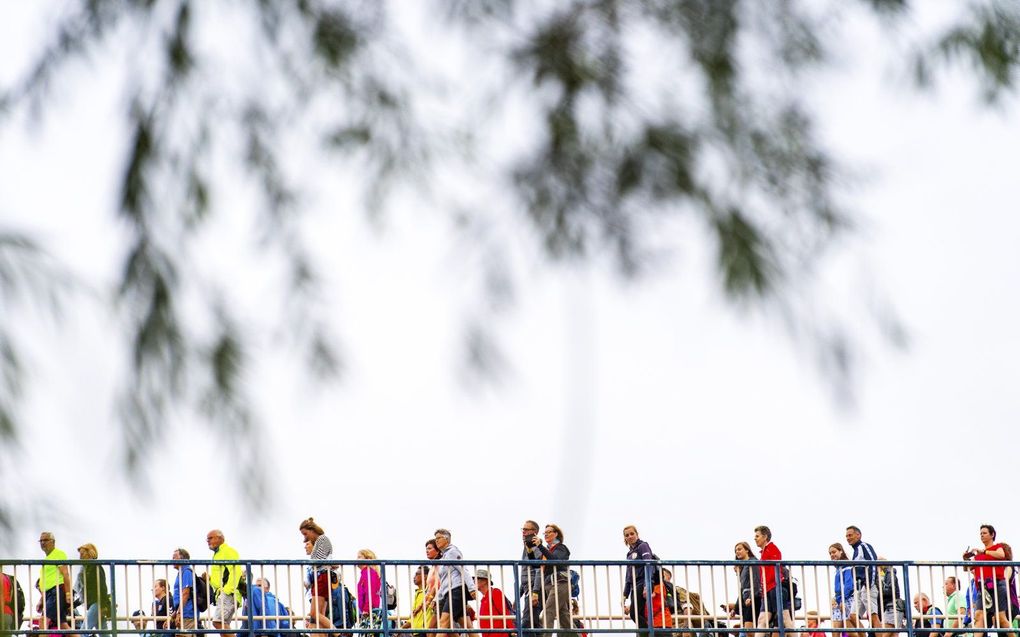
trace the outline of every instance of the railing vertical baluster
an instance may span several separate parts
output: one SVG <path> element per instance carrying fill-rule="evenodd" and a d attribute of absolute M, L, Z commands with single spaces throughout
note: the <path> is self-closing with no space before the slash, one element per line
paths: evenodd
<path fill-rule="evenodd" d="M 526 597 L 523 603 L 519 594 L 521 590 L 520 568 L 520 564 L 515 562 L 513 566 L 514 589 L 514 596 L 518 602 L 512 606 L 514 606 L 515 623 L 516 627 L 517 637 L 523 637 L 523 631 L 521 609 L 521 605 L 525 603 L 529 604 L 530 610 L 530 592 Z"/>
<path fill-rule="evenodd" d="M 781 600 L 786 598 L 787 592 L 783 590 L 782 573 L 782 569 L 781 562 L 777 561 L 774 566 L 775 572 L 775 583 L 777 593 L 776 598 L 780 602 L 774 610 L 776 614 L 779 637 L 785 637 L 786 633 L 786 629 L 784 619 L 784 605 Z M 792 609 L 792 600 L 788 600 L 791 602 Z M 768 594 L 766 591 L 766 598 Z"/>
<path fill-rule="evenodd" d="M 643 574 L 646 605 L 646 619 L 650 637 L 655 637 L 654 615 L 653 608 L 654 597 L 652 589 L 651 564 L 645 563 L 643 569 Z M 638 601 L 635 595 L 635 603 Z"/>
<path fill-rule="evenodd" d="M 110 563 L 110 574 L 109 593 L 111 597 L 111 636 L 116 637 L 118 633 L 118 624 L 116 620 L 117 616 L 117 609 L 116 564 Z M 100 610 L 103 605 L 100 602 Z M 125 573 L 127 568 L 125 565 Z M 101 621 L 98 623 L 101 625 Z"/>
<path fill-rule="evenodd" d="M 914 637 L 914 633 L 912 617 L 912 596 L 910 584 L 910 562 L 903 562 L 904 588 L 904 615 L 908 637 Z M 894 601 L 893 603 L 895 615 L 895 591 L 893 591 Z M 892 571 L 893 581 L 895 581 L 895 570 Z"/>
<path fill-rule="evenodd" d="M 383 637 L 390 637 L 390 630 L 388 612 L 389 614 L 386 598 L 387 591 L 386 570 L 385 565 L 381 565 L 380 572 L 380 590 L 381 594 L 380 605 L 380 612 L 382 617 L 383 629 Z M 462 582 L 463 580 L 463 570 L 462 572 Z M 466 600 L 466 596 L 463 598 Z"/>
<path fill-rule="evenodd" d="M 253 582 L 252 576 L 251 563 L 246 561 L 244 565 L 248 599 L 246 604 L 247 626 L 248 637 L 254 637 L 255 632 L 254 625 L 254 618 L 253 605 L 251 602 Z M 263 602 L 262 616 L 266 614 L 265 604 Z"/>

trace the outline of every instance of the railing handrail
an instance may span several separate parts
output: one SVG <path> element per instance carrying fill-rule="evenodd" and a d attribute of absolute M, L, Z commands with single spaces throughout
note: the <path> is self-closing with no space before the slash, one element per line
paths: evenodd
<path fill-rule="evenodd" d="M 244 558 L 235 560 L 193 559 L 188 560 L 158 559 L 99 558 L 91 560 L 74 559 L 60 560 L 32 559 L 10 559 L 0 558 L 0 566 L 81 565 L 97 564 L 121 566 L 171 566 L 244 565 L 251 564 L 285 566 L 357 566 L 361 565 L 384 566 L 446 565 L 451 564 L 489 566 L 540 565 L 613 566 L 673 565 L 684 566 L 744 566 L 748 563 L 777 564 L 792 566 L 834 566 L 840 564 L 859 566 L 891 566 L 904 567 L 911 566 L 994 567 L 1020 567 L 1020 561 L 991 560 L 987 561 L 939 560 L 920 561 L 916 560 L 800 560 L 796 559 L 766 560 L 755 559 L 749 560 L 673 560 L 669 559 L 651 560 L 606 560 L 592 559 L 542 560 L 539 564 L 537 560 L 481 559 L 463 559 L 450 561 L 422 559 L 377 559 L 373 560 L 341 559 L 312 560 L 308 559 Z"/>

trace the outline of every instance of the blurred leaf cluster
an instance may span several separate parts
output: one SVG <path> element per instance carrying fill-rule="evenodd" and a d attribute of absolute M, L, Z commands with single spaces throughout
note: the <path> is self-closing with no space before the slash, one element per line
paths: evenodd
<path fill-rule="evenodd" d="M 117 210 L 126 232 L 122 272 L 112 297 L 130 360 L 120 402 L 126 467 L 137 473 L 154 441 L 178 428 L 181 413 L 197 414 L 215 431 L 237 444 L 245 492 L 256 502 L 266 488 L 256 468 L 262 453 L 257 419 L 248 400 L 251 328 L 224 299 L 215 273 L 196 271 L 189 257 L 203 228 L 229 209 L 212 174 L 223 157 L 256 190 L 260 204 L 252 213 L 262 252 L 286 269 L 288 285 L 277 319 L 289 343 L 318 378 L 335 378 L 343 367 L 339 346 L 326 323 L 320 272 L 307 244 L 304 194 L 310 185 L 288 167 L 286 148 L 311 125 L 326 156 L 359 176 L 367 216 L 382 215 L 393 188 L 421 189 L 448 166 L 497 166 L 481 177 L 509 192 L 508 223 L 526 228 L 538 251 L 552 261 L 610 260 L 624 277 L 637 276 L 656 260 L 667 218 L 683 216 L 695 220 L 714 255 L 720 289 L 740 307 L 788 303 L 801 278 L 854 223 L 853 212 L 839 203 L 843 169 L 819 138 L 804 79 L 828 64 L 833 17 L 856 11 L 905 27 L 916 8 L 910 0 L 429 0 L 423 34 L 411 39 L 399 29 L 402 2 L 382 0 L 89 0 L 64 6 L 36 57 L 13 84 L 0 88 L 0 125 L 10 126 L 20 111 L 44 115 L 53 93 L 81 69 L 71 63 L 84 58 L 120 72 L 129 142 L 121 162 Z M 1020 5 L 1012 1 L 976 0 L 960 10 L 959 21 L 915 48 L 914 69 L 923 85 L 948 63 L 966 61 L 989 100 L 1013 92 L 1020 53 Z M 22 317 L 8 298 L 28 290 L 59 305 L 63 286 L 37 266 L 46 251 L 11 232 L 0 236 L 0 445 L 17 441 L 19 391 L 24 381 L 18 344 L 5 328 Z M 508 96 L 534 135 L 497 159 L 477 139 L 490 138 Z M 452 80 L 432 81 L 428 37 L 462 41 L 472 70 Z M 461 122 L 464 130 L 445 129 L 422 106 L 432 100 L 455 110 L 464 96 L 489 96 L 495 115 Z M 481 320 L 467 333 L 468 359 L 483 370 L 499 359 Z M 225 16 L 248 28 L 231 58 L 214 53 Z M 513 282 L 493 257 L 488 290 L 511 298 Z M 846 374 L 853 360 L 845 337 L 830 341 L 834 366 Z M 475 211 L 489 208 L 481 199 L 450 211 L 461 227 L 476 227 Z M 185 321 L 183 304 L 199 307 L 205 321 Z"/>

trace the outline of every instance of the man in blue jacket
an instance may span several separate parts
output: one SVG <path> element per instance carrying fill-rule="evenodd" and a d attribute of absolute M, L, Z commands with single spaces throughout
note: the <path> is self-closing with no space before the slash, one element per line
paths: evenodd
<path fill-rule="evenodd" d="M 284 617 L 289 617 L 290 612 L 275 596 L 270 590 L 270 583 L 268 579 L 260 578 L 256 580 L 256 585 L 249 590 L 247 602 L 250 606 L 253 619 L 253 628 L 259 634 L 270 635 L 274 637 L 283 637 L 282 633 L 274 632 L 280 629 L 287 629 L 291 627 L 290 620 Z M 245 609 L 243 623 L 247 623 L 247 609 Z"/>

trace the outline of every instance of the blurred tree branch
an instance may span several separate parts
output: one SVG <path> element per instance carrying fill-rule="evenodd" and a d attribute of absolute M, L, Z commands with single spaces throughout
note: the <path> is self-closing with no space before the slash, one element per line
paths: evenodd
<path fill-rule="evenodd" d="M 250 362 L 248 327 L 218 292 L 225 283 L 193 267 L 188 253 L 208 221 L 224 212 L 211 164 L 228 157 L 258 191 L 260 204 L 254 214 L 262 250 L 286 265 L 288 289 L 278 320 L 316 378 L 335 378 L 343 360 L 326 322 L 316 261 L 303 241 L 306 181 L 288 172 L 283 148 L 311 123 L 328 155 L 362 176 L 364 210 L 380 216 L 394 186 L 420 191 L 448 165 L 470 166 L 479 154 L 499 166 L 486 182 L 512 188 L 511 223 L 528 227 L 540 252 L 553 261 L 611 260 L 625 277 L 639 276 L 660 243 L 660 220 L 681 214 L 696 218 L 715 254 L 720 288 L 741 307 L 779 306 L 791 325 L 802 316 L 790 293 L 838 237 L 853 229 L 854 215 L 839 203 L 842 168 L 820 141 L 802 77 L 826 65 L 829 54 L 817 15 L 864 10 L 883 20 L 901 20 L 914 10 L 907 0 L 839 2 L 708 0 L 575 0 L 529 3 L 512 0 L 433 0 L 435 28 L 468 42 L 469 56 L 502 70 L 489 76 L 467 73 L 450 86 L 431 81 L 420 51 L 395 26 L 400 4 L 381 0 L 201 2 L 190 0 L 87 0 L 66 10 L 32 64 L 0 94 L 0 126 L 25 109 L 42 117 L 53 89 L 69 78 L 71 62 L 89 55 L 97 65 L 118 65 L 114 53 L 134 46 L 122 78 L 130 141 L 123 158 L 117 212 L 127 231 L 128 242 L 114 300 L 131 356 L 121 398 L 126 468 L 137 475 L 153 442 L 177 427 L 173 412 L 190 409 L 236 445 L 249 468 L 242 482 L 253 501 L 267 488 L 254 468 L 262 454 L 258 418 L 250 409 L 245 371 Z M 1014 2 L 972 2 L 953 26 L 916 54 L 917 79 L 929 82 L 940 65 L 960 58 L 970 61 L 989 100 L 1013 92 L 1019 59 L 1020 10 Z M 18 349 L 6 330 L 17 314 L 0 313 L 0 446 L 17 440 L 17 406 L 23 375 Z M 506 160 L 470 142 L 498 124 L 501 102 L 509 94 L 521 96 L 536 135 Z M 12 265 L 19 253 L 30 262 L 37 249 L 24 238 L 0 235 L 0 295 L 51 290 L 54 279 Z M 466 94 L 489 95 L 496 106 L 489 120 L 444 126 L 422 114 L 422 102 L 437 99 L 453 109 Z M 468 360 L 479 369 L 496 374 L 502 357 L 486 330 L 487 315 L 472 317 L 465 342 Z M 483 276 L 494 313 L 513 297 L 514 284 L 491 234 L 478 244 L 495 246 Z M 226 15 L 249 27 L 251 40 L 239 44 L 243 53 L 226 60 L 212 53 L 209 40 L 221 32 L 210 22 Z M 853 370 L 851 337 L 835 328 L 820 338 L 828 365 L 842 380 Z M 451 210 L 457 228 L 485 234 L 484 200 Z M 198 326 L 182 318 L 185 299 L 203 309 L 206 324 Z"/>

